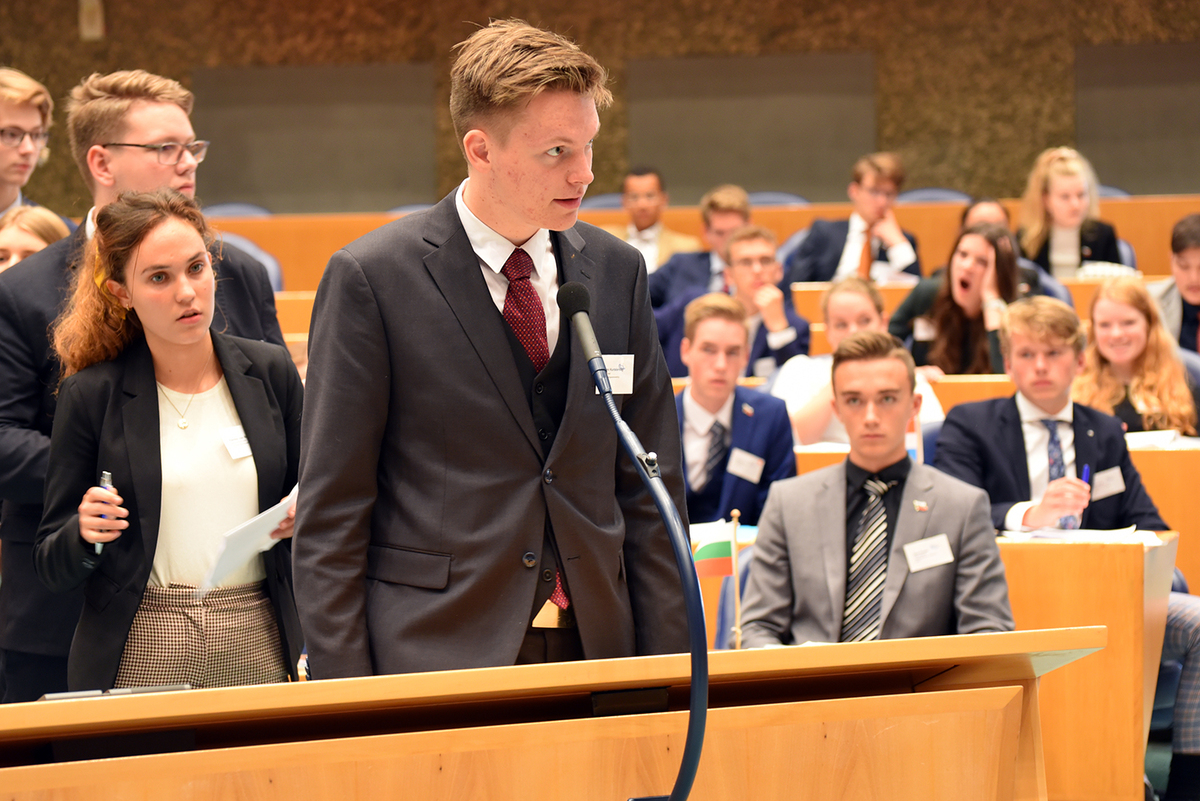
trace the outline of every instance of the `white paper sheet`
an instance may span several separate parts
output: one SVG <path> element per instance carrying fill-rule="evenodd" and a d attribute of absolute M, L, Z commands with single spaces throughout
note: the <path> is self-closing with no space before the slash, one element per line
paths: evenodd
<path fill-rule="evenodd" d="M 278 542 L 269 536 L 287 516 L 290 506 L 296 501 L 298 484 L 283 501 L 225 533 L 222 547 L 213 566 L 198 589 L 204 591 L 215 587 L 243 566 L 259 553 L 268 550 Z"/>

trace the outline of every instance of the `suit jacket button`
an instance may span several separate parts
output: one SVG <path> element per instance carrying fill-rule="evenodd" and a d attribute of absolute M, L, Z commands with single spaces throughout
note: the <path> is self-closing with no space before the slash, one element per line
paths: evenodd
<path fill-rule="evenodd" d="M 554 572 L 548 569 L 544 569 L 542 575 L 542 580 L 548 582 L 553 581 L 555 577 Z"/>
<path fill-rule="evenodd" d="M 539 382 L 535 384 L 534 390 L 536 394 L 543 394 L 544 390 L 544 383 Z"/>
<path fill-rule="evenodd" d="M 549 436 L 548 432 L 544 429 L 539 429 L 538 434 L 539 438 L 544 441 L 548 440 Z"/>
<path fill-rule="evenodd" d="M 551 469 L 545 470 L 543 478 L 545 483 L 549 484 L 553 482 L 556 477 Z"/>
<path fill-rule="evenodd" d="M 532 552 L 526 552 L 522 558 L 523 563 L 526 567 L 531 568 L 535 567 L 537 563 L 536 555 Z"/>

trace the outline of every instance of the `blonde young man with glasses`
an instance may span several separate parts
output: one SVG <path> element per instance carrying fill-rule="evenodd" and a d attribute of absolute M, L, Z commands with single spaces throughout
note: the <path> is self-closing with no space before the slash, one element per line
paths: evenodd
<path fill-rule="evenodd" d="M 82 602 L 81 592 L 53 595 L 38 580 L 33 570 L 32 545 L 40 517 L 59 370 L 47 334 L 66 298 L 92 231 L 95 209 L 116 200 L 121 192 L 170 188 L 190 197 L 195 194 L 197 165 L 206 157 L 207 142 L 197 141 L 189 119 L 193 94 L 171 79 L 136 70 L 89 76 L 70 92 L 67 123 L 73 155 L 92 194 L 94 207 L 77 231 L 0 274 L 0 497 L 3 501 L 0 600 L 0 646 L 4 651 L 4 701 L 30 701 L 45 693 L 66 690 L 66 659 Z M 213 328 L 229 334 L 284 344 L 265 267 L 236 249 L 226 244 L 214 253 L 213 265 L 218 277 Z"/>
<path fill-rule="evenodd" d="M 0 217 L 21 205 L 36 206 L 34 202 L 23 195 L 22 191 L 37 167 L 44 163 L 48 155 L 49 130 L 52 124 L 53 101 L 46 87 L 20 71 L 10 68 L 0 68 Z M 70 230 L 74 230 L 75 224 L 66 218 L 62 218 Z"/>

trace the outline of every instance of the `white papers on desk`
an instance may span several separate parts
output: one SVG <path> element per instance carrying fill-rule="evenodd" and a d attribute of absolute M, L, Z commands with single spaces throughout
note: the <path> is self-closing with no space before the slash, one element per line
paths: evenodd
<path fill-rule="evenodd" d="M 1011 540 L 1054 540 L 1062 542 L 1138 544 L 1155 547 L 1162 543 L 1154 532 L 1137 530 L 1134 525 L 1125 528 L 1110 530 L 1095 530 L 1046 528 L 1027 531 L 1002 531 L 1001 535 Z"/>
<path fill-rule="evenodd" d="M 296 501 L 298 484 L 283 501 L 225 533 L 223 542 L 214 564 L 198 589 L 202 591 L 214 588 L 260 553 L 268 550 L 277 543 L 270 535 L 287 516 L 289 508 Z"/>
<path fill-rule="evenodd" d="M 1125 437 L 1127 447 L 1131 449 L 1138 448 L 1165 448 L 1172 447 L 1180 438 L 1179 432 L 1175 430 L 1156 430 L 1154 431 L 1126 432 Z"/>

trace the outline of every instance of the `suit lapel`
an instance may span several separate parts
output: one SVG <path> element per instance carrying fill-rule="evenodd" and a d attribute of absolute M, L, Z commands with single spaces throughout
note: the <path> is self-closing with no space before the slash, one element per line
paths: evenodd
<path fill-rule="evenodd" d="M 286 449 L 280 446 L 280 438 L 284 434 L 276 425 L 263 381 L 259 378 L 248 374 L 251 364 L 246 355 L 227 338 L 213 333 L 214 346 L 239 418 L 254 458 L 258 481 L 259 509 L 266 509 L 280 501 L 278 489 L 282 486 L 286 469 Z"/>
<path fill-rule="evenodd" d="M 685 420 L 683 404 L 683 394 L 685 390 L 681 390 L 675 397 L 677 412 L 677 417 L 679 423 L 681 448 L 683 440 L 683 433 L 685 425 Z M 687 469 L 686 456 L 683 459 L 683 472 L 685 494 L 691 491 L 689 476 L 689 470 Z"/>
<path fill-rule="evenodd" d="M 1094 474 L 1097 469 L 1098 454 L 1097 450 L 1094 430 L 1086 418 L 1086 411 L 1081 416 L 1081 408 L 1080 404 L 1073 404 L 1072 425 L 1074 435 L 1075 467 L 1075 477 L 1081 477 L 1083 465 L 1089 465 Z M 1081 516 L 1080 526 L 1087 529 L 1091 507 L 1090 503 Z"/>
<path fill-rule="evenodd" d="M 595 384 L 578 340 L 573 331 L 567 330 L 570 352 L 567 399 L 561 424 L 548 459 L 563 449 L 569 447 L 571 438 L 584 427 L 575 424 L 575 418 L 582 414 L 588 403 L 603 403 L 595 391 Z M 559 269 L 560 285 L 570 282 L 580 283 L 587 289 L 592 301 L 591 318 L 598 319 L 599 297 L 594 280 L 597 270 L 596 264 L 583 253 L 585 241 L 573 227 L 561 232 L 550 232 L 551 239 Z M 571 327 L 571 321 L 563 314 L 560 318 L 560 329 L 565 330 Z"/>
<path fill-rule="evenodd" d="M 932 482 L 924 473 L 920 466 L 914 464 L 905 483 L 889 555 L 885 582 L 881 603 L 880 631 L 882 632 L 890 612 L 894 606 L 908 575 L 907 559 L 903 549 L 906 544 L 922 539 L 927 535 L 927 529 L 936 500 L 932 492 Z M 918 512 L 913 501 L 922 501 L 926 504 L 925 511 Z"/>
<path fill-rule="evenodd" d="M 438 248 L 424 258 L 425 266 L 482 362 L 497 390 L 513 417 L 540 458 L 542 453 L 530 410 L 503 327 L 505 323 L 502 316 L 498 314 L 479 266 L 479 261 L 459 220 L 455 203 L 455 193 L 451 193 L 431 211 L 425 235 L 426 241 Z"/>
<path fill-rule="evenodd" d="M 832 616 L 831 634 L 836 638 L 841 630 L 846 598 L 847 563 L 846 526 L 846 483 L 845 462 L 843 461 L 838 469 L 830 471 L 814 500 L 816 524 L 816 536 L 820 541 Z"/>
<path fill-rule="evenodd" d="M 1018 497 L 1028 500 L 1031 496 L 1030 480 L 1028 470 L 1028 462 L 1022 424 L 1014 396 L 1001 403 L 997 427 L 1001 449 L 1016 478 Z"/>
<path fill-rule="evenodd" d="M 734 401 L 731 421 L 732 425 L 730 455 L 735 447 L 752 453 L 751 444 L 754 440 L 756 420 L 753 414 L 753 406 L 747 400 L 744 393 L 739 389 L 735 388 Z M 719 509 L 725 510 L 730 507 L 735 484 L 727 471 L 726 478 L 723 484 Z M 750 413 L 745 412 L 748 407 Z"/>
<path fill-rule="evenodd" d="M 128 460 L 128 470 L 133 482 L 134 500 L 137 506 L 145 552 L 150 560 L 154 558 L 161 513 L 161 497 L 162 487 L 160 424 L 157 387 L 150 352 L 143 338 L 127 346 L 124 357 L 127 361 L 122 379 L 123 404 L 121 409 L 125 451 Z"/>

